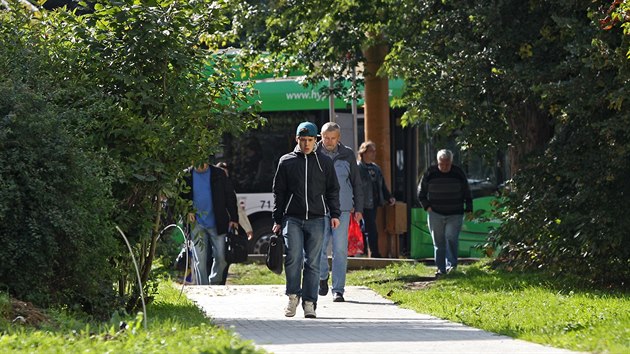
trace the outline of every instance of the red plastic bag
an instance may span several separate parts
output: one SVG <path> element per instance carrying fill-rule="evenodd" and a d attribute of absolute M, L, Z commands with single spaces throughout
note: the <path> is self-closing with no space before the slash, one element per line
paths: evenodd
<path fill-rule="evenodd" d="M 354 213 L 351 213 L 348 232 L 348 256 L 354 256 L 363 254 L 364 246 L 363 236 L 360 225 L 355 219 Z"/>

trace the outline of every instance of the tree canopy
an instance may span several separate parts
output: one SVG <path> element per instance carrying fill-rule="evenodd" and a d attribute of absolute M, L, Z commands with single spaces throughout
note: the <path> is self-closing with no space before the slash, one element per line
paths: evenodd
<path fill-rule="evenodd" d="M 303 62 L 314 77 L 341 77 L 364 60 L 362 49 L 378 41 L 384 41 L 390 49 L 382 69 L 387 76 L 405 79 L 405 96 L 397 103 L 406 109 L 402 124 L 412 125 L 429 123 L 435 136 L 456 135 L 460 146 L 467 150 L 495 153 L 497 149 L 507 150 L 514 177 L 504 216 L 504 227 L 496 233 L 505 245 L 505 259 L 520 266 L 591 274 L 591 280 L 619 284 L 629 277 L 627 266 L 630 257 L 623 209 L 615 208 L 612 201 L 627 193 L 625 183 L 629 170 L 628 137 L 629 43 L 627 2 L 574 0 L 562 2 L 541 0 L 457 1 L 376 0 L 369 1 L 327 0 L 323 1 L 294 1 L 240 2 L 233 23 L 245 47 L 252 50 L 266 49 L 284 60 L 284 66 Z M 572 266 L 578 258 L 580 267 Z"/>
<path fill-rule="evenodd" d="M 128 300 L 128 310 L 135 308 L 138 290 L 134 288 L 133 266 L 122 239 L 112 226 L 119 226 L 131 241 L 140 263 L 143 282 L 147 287 L 161 229 L 165 203 L 176 201 L 179 191 L 176 181 L 184 168 L 195 162 L 205 160 L 218 149 L 221 137 L 225 132 L 238 133 L 261 122 L 249 102 L 249 85 L 234 81 L 236 73 L 230 60 L 216 52 L 224 38 L 218 35 L 226 24 L 226 8 L 214 2 L 201 0 L 188 2 L 164 0 L 146 2 L 128 0 L 114 3 L 106 1 L 93 3 L 93 11 L 80 15 L 62 8 L 53 11 L 29 12 L 14 4 L 14 10 L 0 12 L 0 63 L 3 76 L 1 82 L 12 96 L 11 86 L 20 87 L 38 97 L 38 103 L 50 112 L 40 117 L 46 124 L 54 126 L 89 155 L 94 166 L 79 165 L 71 172 L 95 175 L 94 168 L 102 174 L 102 197 L 112 202 L 111 208 L 103 210 L 104 230 L 91 230 L 96 235 L 104 234 L 118 245 L 114 255 L 104 252 L 100 255 L 119 277 L 117 293 Z M 24 121 L 25 110 L 7 104 L 3 113 L 5 129 L 17 132 L 17 123 Z M 0 223 L 9 228 L 40 227 L 38 219 L 23 217 L 13 219 L 7 224 L 10 207 L 3 206 Z M 48 187 L 43 186 L 44 190 L 18 190 L 27 210 L 46 207 L 32 202 Z M 6 174 L 1 180 L 19 184 L 19 176 Z M 0 280 L 4 284 L 14 284 L 9 271 Z M 81 229 L 83 234 L 73 235 L 73 240 L 88 237 L 89 230 Z M 34 155 L 45 156 L 46 143 Z M 60 236 L 71 237 L 65 233 L 79 228 L 62 229 Z M 40 160 L 29 160 L 22 162 L 31 167 Z M 18 137 L 16 143 L 25 144 L 29 141 Z M 86 302 L 97 303 L 98 299 L 92 297 Z M 63 252 L 54 255 L 63 258 Z M 72 198 L 71 194 L 59 198 Z"/>

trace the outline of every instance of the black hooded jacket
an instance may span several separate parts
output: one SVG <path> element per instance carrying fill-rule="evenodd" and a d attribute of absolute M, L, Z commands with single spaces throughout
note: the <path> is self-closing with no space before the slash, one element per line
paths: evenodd
<path fill-rule="evenodd" d="M 306 220 L 313 218 L 324 217 L 328 212 L 332 218 L 339 218 L 340 214 L 339 201 L 339 186 L 332 160 L 322 154 L 315 151 L 307 155 L 303 154 L 297 145 L 293 152 L 283 155 L 280 159 L 273 183 L 274 206 L 273 217 L 275 223 L 281 224 L 284 216 L 290 216 Z"/>

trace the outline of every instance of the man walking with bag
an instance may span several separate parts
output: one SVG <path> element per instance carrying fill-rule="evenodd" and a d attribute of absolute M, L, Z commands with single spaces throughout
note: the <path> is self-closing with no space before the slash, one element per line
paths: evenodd
<path fill-rule="evenodd" d="M 340 142 L 341 133 L 339 124 L 332 122 L 323 124 L 321 131 L 322 139 L 317 146 L 317 151 L 332 159 L 339 185 L 340 223 L 338 228 L 332 229 L 327 222 L 324 229 L 324 241 L 322 249 L 320 265 L 320 272 L 319 295 L 323 296 L 327 294 L 329 289 L 328 285 L 329 271 L 327 255 L 327 248 L 332 238 L 332 288 L 333 302 L 345 302 L 344 295 L 347 266 L 348 248 L 348 230 L 352 210 L 354 210 L 354 217 L 357 222 L 362 221 L 363 203 L 363 193 L 360 174 L 354 153 L 351 149 Z M 325 219 L 330 220 L 329 215 Z"/>
<path fill-rule="evenodd" d="M 222 169 L 205 162 L 186 170 L 184 179 L 189 191 L 182 195 L 183 198 L 191 201 L 195 212 L 188 213 L 188 222 L 193 226 L 192 231 L 193 239 L 198 250 L 199 270 L 202 285 L 225 285 L 227 263 L 225 259 L 225 236 L 230 228 L 238 229 L 238 214 L 236 202 L 236 196 L 232 184 Z M 209 270 L 207 259 L 210 253 L 213 259 L 212 266 Z"/>
<path fill-rule="evenodd" d="M 286 252 L 285 264 L 286 284 L 286 294 L 290 299 L 285 311 L 285 316 L 294 317 L 301 298 L 305 318 L 316 318 L 321 252 L 323 241 L 324 224 L 326 215 L 330 215 L 330 227 L 335 230 L 339 225 L 339 187 L 332 160 L 316 151 L 317 126 L 310 122 L 302 122 L 296 129 L 296 146 L 293 152 L 284 155 L 280 159 L 273 183 L 274 206 L 273 211 L 274 224 L 272 229 L 274 233 L 282 232 L 285 240 Z"/>

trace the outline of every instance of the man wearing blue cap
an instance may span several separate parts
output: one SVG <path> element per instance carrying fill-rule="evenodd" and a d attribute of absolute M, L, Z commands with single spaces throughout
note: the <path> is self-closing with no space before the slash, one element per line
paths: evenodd
<path fill-rule="evenodd" d="M 330 214 L 330 227 L 334 229 L 339 226 L 340 209 L 339 204 L 339 186 L 332 160 L 315 151 L 318 133 L 316 125 L 310 122 L 302 122 L 296 129 L 296 146 L 293 151 L 281 157 L 273 182 L 274 203 L 273 216 L 274 222 L 273 233 L 282 232 L 285 241 L 286 255 L 285 261 L 286 293 L 290 299 L 285 311 L 285 316 L 294 317 L 301 298 L 305 318 L 316 318 L 316 307 L 318 296 L 320 264 L 320 256 L 322 248 L 325 216 Z"/>

